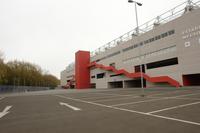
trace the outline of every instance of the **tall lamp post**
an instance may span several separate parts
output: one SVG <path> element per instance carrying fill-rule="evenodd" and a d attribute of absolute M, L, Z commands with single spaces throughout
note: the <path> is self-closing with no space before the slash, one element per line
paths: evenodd
<path fill-rule="evenodd" d="M 142 6 L 142 3 L 137 2 L 132 0 L 128 0 L 129 3 L 134 3 L 135 5 L 135 9 L 136 23 L 136 30 L 137 36 L 139 34 L 139 30 L 138 21 L 137 9 L 137 5 L 140 6 Z"/>
<path fill-rule="evenodd" d="M 139 33 L 138 17 L 137 12 L 137 5 L 140 6 L 142 6 L 142 3 L 137 2 L 132 0 L 128 0 L 129 3 L 134 3 L 135 5 L 135 9 L 136 23 L 136 35 L 140 34 Z M 143 76 L 142 66 L 142 62 L 141 61 L 140 66 L 141 80 L 141 86 L 143 93 L 141 96 L 144 97 L 144 89 Z M 141 55 L 141 47 L 140 49 L 140 57 Z M 141 57 L 140 58 L 141 60 Z"/>

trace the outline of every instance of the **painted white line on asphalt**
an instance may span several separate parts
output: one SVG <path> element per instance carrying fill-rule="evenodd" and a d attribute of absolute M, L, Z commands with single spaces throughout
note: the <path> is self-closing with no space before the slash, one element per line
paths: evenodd
<path fill-rule="evenodd" d="M 116 96 L 136 96 L 134 95 L 129 95 L 117 94 L 113 94 L 103 93 L 97 92 L 99 93 L 94 93 L 97 94 L 107 95 Z"/>
<path fill-rule="evenodd" d="M 170 120 L 180 122 L 189 124 L 196 125 L 200 126 L 200 123 L 189 121 L 175 118 L 162 116 L 160 115 L 151 114 L 147 114 L 145 115 L 153 116 L 159 118 Z"/>
<path fill-rule="evenodd" d="M 0 118 L 1 118 L 7 114 L 9 113 L 9 109 L 13 106 L 6 106 L 6 108 L 1 112 L 0 113 Z"/>
<path fill-rule="evenodd" d="M 119 100 L 123 99 L 121 100 L 126 99 L 139 98 L 140 97 L 139 94 L 135 94 L 137 95 L 131 95 L 133 96 L 119 98 L 112 99 L 108 99 L 96 100 L 92 101 L 95 102 L 103 102 L 106 101 L 104 102 L 108 101 L 112 101 Z M 153 94 L 149 94 L 148 97 L 152 98 L 154 98 L 150 96 L 155 95 Z M 156 98 L 162 98 L 160 97 L 154 97 Z M 156 94 L 160 94 L 161 93 L 156 93 Z"/>
<path fill-rule="evenodd" d="M 119 95 L 119 96 L 124 96 L 124 98 L 123 97 L 118 99 L 129 99 L 129 98 L 137 98 L 137 97 L 140 97 L 140 93 L 133 93 L 133 95 L 121 95 L 121 94 L 116 94 L 116 95 Z M 155 95 L 155 94 L 160 94 L 160 93 L 147 94 L 148 96 Z M 96 101 L 101 102 L 101 101 L 104 101 L 104 100 L 94 100 L 95 103 Z M 105 101 L 109 101 L 113 99 L 105 99 Z M 160 98 L 159 96 L 158 98 Z M 112 94 L 113 95 L 113 94 Z M 115 94 L 114 94 L 115 95 Z M 115 99 L 114 99 L 115 100 Z M 117 99 L 116 100 L 117 100 Z"/>
<path fill-rule="evenodd" d="M 122 98 L 110 99 L 94 100 L 93 102 L 103 102 L 106 101 L 104 102 L 109 101 L 114 101 L 120 99 L 118 100 L 125 99 L 137 98 L 140 96 L 135 95 L 131 95 L 134 97 L 126 97 Z M 163 95 L 167 93 L 157 93 L 155 94 L 149 94 L 148 97 L 152 98 L 161 99 L 165 99 L 166 98 L 166 99 L 170 98 L 174 98 L 175 100 L 175 97 L 152 97 L 152 96 Z M 132 104 L 132 103 L 135 104 L 135 102 L 131 102 L 131 103 L 126 103 L 128 104 Z M 89 100 L 91 99 L 87 99 L 85 100 Z M 167 94 L 169 94 L 168 91 Z M 119 107 L 121 105 L 120 103 Z M 196 100 L 198 99 L 193 99 Z M 114 106 L 116 105 L 111 105 Z M 136 103 L 138 103 L 137 101 Z M 126 104 L 125 102 L 124 104 Z M 180 90 L 179 91 L 180 93 Z M 171 95 L 171 92 L 170 93 Z"/>
<path fill-rule="evenodd" d="M 168 99 L 169 98 L 159 98 L 155 99 L 145 100 L 135 102 L 131 102 L 118 104 L 111 105 L 109 106 L 114 106 L 112 107 L 117 106 L 130 105 L 135 104 L 149 102 L 156 101 Z"/>
<path fill-rule="evenodd" d="M 190 100 L 200 100 L 200 98 L 191 98 L 181 97 L 177 97 L 173 98 L 172 96 L 172 99 L 177 99 Z"/>
<path fill-rule="evenodd" d="M 116 106 L 129 105 L 135 104 L 148 102 L 155 101 L 163 100 L 167 99 L 171 99 L 175 98 L 173 99 L 178 98 L 189 96 L 196 95 L 200 94 L 200 93 L 191 93 L 193 94 L 188 94 L 175 96 L 169 97 L 163 97 L 159 98 L 159 97 L 156 99 L 147 100 L 135 102 L 124 103 L 112 105 L 110 106 Z"/>
<path fill-rule="evenodd" d="M 132 96 L 128 97 L 124 97 L 120 98 L 109 99 L 95 100 L 91 102 L 100 102 L 113 101 L 119 100 L 128 99 L 139 98 L 139 96 L 135 96 L 131 97 Z"/>
<path fill-rule="evenodd" d="M 92 97 L 86 98 L 82 98 L 80 99 L 87 100 L 91 100 L 97 99 L 101 99 L 101 100 L 105 98 L 110 98 L 121 97 L 123 96 L 103 96 L 99 97 Z M 125 97 L 124 95 L 123 97 Z M 95 100 L 95 101 L 96 101 L 97 100 Z"/>
<path fill-rule="evenodd" d="M 200 98 L 188 98 L 182 97 L 184 98 L 180 97 L 164 97 L 162 98 L 174 99 L 178 99 L 182 100 L 180 99 L 185 100 L 200 100 Z M 161 98 L 159 97 L 150 97 L 153 98 Z"/>
<path fill-rule="evenodd" d="M 102 104 L 92 102 L 86 101 L 80 99 L 76 99 L 72 98 L 59 95 L 54 95 L 61 98 L 62 98 L 71 100 L 80 102 L 85 103 L 86 103 L 98 106 L 109 108 L 117 110 L 125 111 L 128 112 L 135 113 L 143 115 L 150 116 L 154 117 L 159 118 L 170 120 L 178 122 L 186 123 L 189 124 L 196 125 L 200 126 L 200 123 L 190 121 L 178 119 L 170 117 L 160 116 L 161 115 L 150 114 L 143 112 L 131 110 L 117 107 L 110 106 Z"/>
<path fill-rule="evenodd" d="M 169 97 L 171 98 L 175 98 L 184 97 L 196 95 L 199 95 L 200 93 L 189 93 L 191 94 L 186 94 L 174 96 Z M 152 95 L 149 97 L 154 96 L 158 96 L 156 95 Z"/>
<path fill-rule="evenodd" d="M 182 95 L 174 96 L 171 97 L 175 98 L 184 97 L 196 95 L 199 95 L 200 93 L 191 93 L 189 94 Z"/>
<path fill-rule="evenodd" d="M 0 100 L 4 99 L 6 97 L 0 97 Z"/>
<path fill-rule="evenodd" d="M 200 104 L 200 102 L 192 102 L 194 103 L 184 104 L 175 106 L 167 108 L 162 109 L 149 112 L 147 113 L 150 114 L 156 113 L 160 112 L 174 109 L 185 107 L 193 105 Z"/>
<path fill-rule="evenodd" d="M 80 111 L 81 109 L 70 105 L 66 103 L 60 102 L 59 103 L 60 105 L 65 106 L 66 106 L 71 109 L 75 111 Z"/>
<path fill-rule="evenodd" d="M 173 94 L 179 92 L 184 92 L 189 90 L 177 90 L 175 91 L 169 91 L 162 93 L 164 92 L 161 93 L 149 95 L 152 96 L 156 96 L 168 94 Z"/>

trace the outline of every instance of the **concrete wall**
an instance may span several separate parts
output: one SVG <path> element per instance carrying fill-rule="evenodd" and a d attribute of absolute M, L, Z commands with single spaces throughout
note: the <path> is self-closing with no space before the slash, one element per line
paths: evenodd
<path fill-rule="evenodd" d="M 108 66 L 112 63 L 115 63 L 115 67 L 118 69 L 124 69 L 130 72 L 135 72 L 134 67 L 141 64 L 145 64 L 157 61 L 159 61 L 176 57 L 178 58 L 178 64 L 176 65 L 169 66 L 151 69 L 146 69 L 146 74 L 152 77 L 159 76 L 168 76 L 178 81 L 183 85 L 183 81 L 182 76 L 184 74 L 189 74 L 200 73 L 200 13 L 200 9 L 197 9 L 185 14 L 178 18 L 165 24 L 162 24 L 156 27 L 152 30 L 141 35 L 137 37 L 133 37 L 132 39 L 102 53 L 91 58 L 91 61 L 95 61 L 116 52 L 120 51 L 120 54 L 101 60 L 96 63 L 101 64 Z M 123 76 L 110 77 L 113 73 L 98 69 L 91 69 L 91 77 L 100 73 L 106 73 L 106 76 L 102 79 L 91 78 L 91 83 L 96 83 L 97 88 L 108 88 L 108 82 L 132 80 Z M 137 44 L 151 38 L 169 31 L 174 29 L 175 33 L 163 38 L 133 49 L 128 51 L 123 52 L 123 49 L 127 48 L 135 44 Z M 147 82 L 147 86 L 167 85 L 165 84 L 154 84 Z M 141 61 L 134 59 L 140 55 L 145 55 Z M 151 55 L 148 53 L 156 53 Z M 162 51 L 159 53 L 155 51 Z M 164 50 L 168 48 L 170 50 Z M 130 61 L 124 61 L 130 59 Z"/>
<path fill-rule="evenodd" d="M 200 13 L 200 9 L 196 9 L 184 14 L 180 17 L 169 22 L 155 27 L 154 29 L 147 32 L 138 36 L 133 37 L 130 41 L 123 42 L 115 47 L 107 50 L 95 56 L 90 58 L 90 62 L 96 61 L 98 64 L 102 64 L 108 66 L 114 63 L 116 69 L 124 69 L 129 72 L 135 72 L 135 67 L 141 64 L 145 64 L 145 73 L 151 77 L 162 76 L 168 76 L 178 81 L 183 86 L 183 75 L 192 74 L 196 74 L 200 73 Z M 114 82 L 123 81 L 124 87 L 132 86 L 130 82 L 125 82 L 131 80 L 139 80 L 137 79 L 131 79 L 126 77 L 122 75 L 116 76 L 110 76 L 115 73 L 109 71 L 105 71 L 101 69 L 93 69 L 93 67 L 90 71 L 90 77 L 91 83 L 96 85 L 96 88 L 109 88 L 109 82 Z M 155 68 L 151 69 L 147 69 L 146 64 L 158 61 L 166 60 L 171 58 L 178 58 L 178 64 L 169 66 Z M 157 36 L 169 31 L 174 31 L 174 34 L 169 35 L 161 39 L 147 43 L 142 46 L 138 47 L 125 51 L 123 50 L 140 43 Z M 74 74 L 74 71 L 62 71 L 61 74 L 61 85 L 65 85 L 67 80 L 69 80 L 69 76 Z M 168 84 L 162 83 L 151 83 L 147 81 L 147 87 L 158 86 L 165 86 Z M 97 74 L 101 73 L 105 73 L 105 77 L 97 79 Z M 114 53 L 119 53 L 115 55 L 105 59 L 104 58 Z"/>
<path fill-rule="evenodd" d="M 65 86 L 67 83 L 67 81 L 73 79 L 74 74 L 75 76 L 75 72 L 74 68 L 69 70 L 66 68 L 66 69 L 62 71 L 60 75 L 61 77 L 61 86 Z"/>

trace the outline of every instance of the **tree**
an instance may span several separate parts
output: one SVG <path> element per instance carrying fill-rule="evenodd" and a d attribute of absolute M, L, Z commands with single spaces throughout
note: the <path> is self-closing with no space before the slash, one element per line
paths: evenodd
<path fill-rule="evenodd" d="M 0 63 L 0 84 L 2 85 L 6 85 L 31 86 L 47 86 L 54 87 L 58 85 L 59 84 L 59 80 L 54 76 L 50 74 L 45 73 L 41 68 L 40 66 L 33 64 L 32 64 L 28 62 L 20 61 L 14 60 L 16 61 L 10 61 L 6 64 L 2 63 Z"/>
<path fill-rule="evenodd" d="M 11 85 L 30 86 L 44 86 L 55 87 L 59 84 L 59 80 L 54 76 L 50 74 L 49 75 L 47 71 L 41 70 L 43 69 L 39 66 L 38 65 L 27 62 L 14 60 L 15 61 L 9 61 L 8 63 L 4 63 L 4 55 L 2 51 L 0 49 L 0 85 Z"/>
<path fill-rule="evenodd" d="M 8 69 L 6 65 L 4 63 L 4 55 L 2 51 L 0 51 L 0 86 L 2 84 L 6 84 L 8 82 L 7 79 L 7 69 Z"/>
<path fill-rule="evenodd" d="M 28 62 L 13 60 L 15 61 L 9 61 L 8 63 L 4 63 L 4 55 L 2 51 L 0 51 L 0 85 L 10 85 L 29 86 L 45 86 L 54 87 L 58 85 L 59 84 L 59 80 L 54 76 L 50 74 L 47 73 L 47 71 L 42 70 L 40 66 Z"/>
<path fill-rule="evenodd" d="M 49 75 L 45 75 L 43 76 L 44 80 L 48 86 L 52 87 L 56 87 L 59 83 L 59 81 L 55 76 L 48 74 Z"/>
<path fill-rule="evenodd" d="M 0 63 L 3 63 L 4 61 L 4 55 L 2 51 L 0 49 Z"/>

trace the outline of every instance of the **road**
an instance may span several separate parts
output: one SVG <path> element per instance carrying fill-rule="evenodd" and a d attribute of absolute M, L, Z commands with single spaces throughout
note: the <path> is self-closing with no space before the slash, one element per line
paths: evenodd
<path fill-rule="evenodd" d="M 12 94 L 4 95 L 0 95 L 0 114 L 5 114 L 0 119 L 0 132 L 3 133 L 78 133 L 162 133 L 167 133 L 171 132 L 182 133 L 199 133 L 200 129 L 200 89 L 196 88 L 192 89 L 187 88 L 178 90 L 174 88 L 175 89 L 153 89 L 145 90 L 146 97 L 140 97 L 141 91 L 140 89 L 115 89 L 93 90 L 78 91 L 78 90 L 69 91 L 65 90 L 46 91 L 42 92 Z"/>

